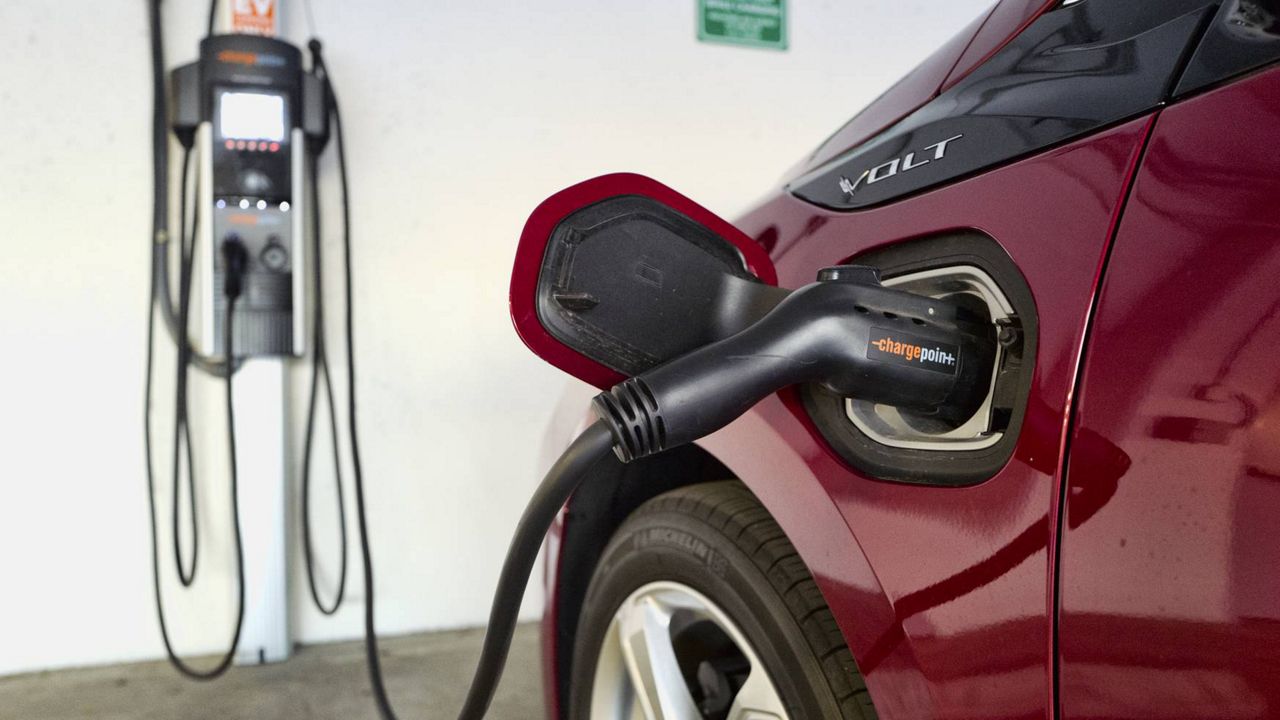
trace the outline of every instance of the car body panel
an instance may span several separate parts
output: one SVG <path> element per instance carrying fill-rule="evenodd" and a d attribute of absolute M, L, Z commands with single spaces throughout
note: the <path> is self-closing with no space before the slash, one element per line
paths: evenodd
<path fill-rule="evenodd" d="M 990 11 L 986 11 L 976 18 L 911 71 L 889 88 L 817 148 L 807 161 L 797 168 L 795 174 L 817 167 L 878 133 L 934 98 L 974 36 L 982 26 Z"/>
<path fill-rule="evenodd" d="M 1040 323 L 1040 344 L 1027 421 L 1012 461 L 991 480 L 970 488 L 919 487 L 871 480 L 849 469 L 827 449 L 788 393 L 762 402 L 747 416 L 701 443 L 751 487 L 775 516 L 813 570 L 865 675 L 882 718 L 1044 718 L 1049 699 L 1048 547 L 1063 428 L 1085 322 L 1102 258 L 1150 119 L 1144 118 L 983 175 L 879 209 L 843 214 L 821 210 L 782 193 L 737 223 L 748 235 L 771 240 L 781 286 L 794 287 L 810 282 L 818 268 L 845 260 L 881 244 L 969 227 L 990 235 L 1008 251 L 1035 291 Z M 814 508 L 834 504 L 846 526 L 843 533 L 815 521 Z"/>
<path fill-rule="evenodd" d="M 1018 266 L 1034 296 L 1040 330 L 1031 394 L 1013 458 L 993 477 L 968 488 L 929 487 L 875 480 L 852 469 L 823 441 L 794 389 L 767 398 L 730 426 L 698 443 L 759 496 L 811 569 L 863 673 L 881 718 L 1182 718 L 1261 717 L 1280 713 L 1280 532 L 1271 528 L 1280 509 L 1280 290 L 1279 168 L 1268 143 L 1280 123 L 1280 70 L 1263 70 L 1168 106 L 1165 99 L 1071 141 L 869 208 L 839 212 L 817 207 L 779 188 L 734 224 L 769 253 L 781 287 L 802 287 L 822 268 L 889 244 L 958 231 L 977 231 L 992 237 Z M 952 86 L 1058 2 L 1003 0 L 985 21 L 976 23 L 824 144 L 802 169 L 837 156 Z M 568 515 L 549 534 L 544 649 L 549 717 L 560 717 L 557 636 L 567 619 L 557 616 L 561 553 Z M 558 411 L 557 451 L 585 421 L 585 389 Z M 1206 26 L 1234 15 L 1205 13 Z"/>
<path fill-rule="evenodd" d="M 1205 89 L 1280 60 L 1280 0 L 1224 0 L 1205 30 L 1200 43 L 1192 57 L 1188 60 L 1186 69 L 1174 91 L 1175 97 L 1182 97 Z"/>
<path fill-rule="evenodd" d="M 1002 0 L 994 6 L 979 30 L 971 39 L 938 91 L 945 92 L 992 56 L 1045 11 L 1059 4 L 1060 0 Z"/>
<path fill-rule="evenodd" d="M 818 269 L 885 243 L 960 229 L 976 229 L 993 237 L 1008 251 L 1036 292 L 1041 339 L 1027 420 L 1012 461 L 992 479 L 969 488 L 921 487 L 873 480 L 850 469 L 829 450 L 809 422 L 794 392 L 785 392 L 761 402 L 749 414 L 699 443 L 753 490 L 779 522 L 813 572 L 866 678 L 882 718 L 1043 718 L 1050 703 L 1048 554 L 1064 422 L 1085 322 L 1100 265 L 1127 182 L 1150 123 L 1144 118 L 989 173 L 879 209 L 843 214 L 824 211 L 780 191 L 736 225 L 770 249 L 784 288 L 810 283 Z M 1048 194 L 1061 201 L 1028 213 Z"/>
<path fill-rule="evenodd" d="M 1122 0 L 1090 0 L 1045 13 L 963 80 L 871 139 L 787 183 L 790 192 L 816 205 L 842 211 L 865 209 L 988 170 L 1150 112 L 1166 102 L 1183 69 L 1182 59 L 1192 52 L 1213 9 L 1207 0 L 1163 0 L 1159 3 L 1133 3 Z"/>
<path fill-rule="evenodd" d="M 820 145 L 806 160 L 788 173 L 788 180 L 817 167 L 865 141 L 900 120 L 954 85 L 997 52 L 1044 11 L 1056 5 L 1059 0 L 999 0 L 957 33 L 911 71 L 884 92 Z"/>
<path fill-rule="evenodd" d="M 1116 239 L 1089 342 L 1074 437 L 1088 432 L 1114 443 L 1134 460 L 1121 477 L 1095 458 L 1070 455 L 1066 529 L 1062 545 L 1060 646 L 1063 718 L 1256 718 L 1280 714 L 1280 471 L 1280 163 L 1271 148 L 1280 119 L 1280 70 L 1271 70 L 1170 108 L 1160 115 Z M 1082 518 L 1077 497 L 1110 494 L 1105 506 Z"/>

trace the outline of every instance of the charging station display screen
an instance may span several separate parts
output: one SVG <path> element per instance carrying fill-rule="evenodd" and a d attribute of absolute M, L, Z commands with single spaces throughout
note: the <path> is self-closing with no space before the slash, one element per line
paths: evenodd
<path fill-rule="evenodd" d="M 218 100 L 220 133 L 222 138 L 234 140 L 254 140 L 283 141 L 285 137 L 285 100 L 282 95 L 246 92 L 228 92 L 220 93 Z"/>

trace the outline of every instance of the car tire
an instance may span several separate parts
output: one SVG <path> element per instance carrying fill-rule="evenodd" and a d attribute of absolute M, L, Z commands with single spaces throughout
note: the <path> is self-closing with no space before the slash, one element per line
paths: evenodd
<path fill-rule="evenodd" d="M 610 540 L 592 576 L 577 628 L 569 706 L 571 720 L 612 720 L 616 717 L 645 717 L 640 711 L 601 711 L 618 705 L 603 690 L 593 706 L 596 688 L 611 688 L 609 673 L 619 674 L 638 696 L 628 660 L 610 661 L 612 649 L 626 633 L 615 630 L 629 602 L 647 588 L 684 588 L 684 594 L 705 600 L 728 619 L 725 624 L 750 647 L 744 652 L 760 661 L 776 693 L 774 699 L 790 720 L 826 719 L 871 720 L 876 717 L 866 686 L 831 612 L 804 563 L 772 517 L 743 484 L 729 481 L 683 487 L 649 500 L 631 514 Z M 686 648 L 678 663 L 688 691 L 698 705 L 698 718 L 725 718 L 722 693 L 747 694 L 730 686 L 751 672 L 731 669 L 717 675 L 715 668 L 725 664 L 718 659 L 699 659 L 698 653 L 710 653 L 702 646 L 723 646 L 705 638 L 718 632 L 683 621 L 686 627 L 699 627 L 696 642 L 683 637 L 695 631 L 677 628 L 674 619 L 666 632 L 676 648 Z M 687 716 L 688 712 L 667 712 L 666 716 Z M 764 712 L 750 717 L 771 717 Z"/>

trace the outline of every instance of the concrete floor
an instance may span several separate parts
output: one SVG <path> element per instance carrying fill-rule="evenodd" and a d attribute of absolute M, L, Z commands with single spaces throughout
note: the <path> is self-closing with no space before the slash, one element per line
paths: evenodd
<path fill-rule="evenodd" d="M 362 642 L 301 647 L 288 662 L 256 667 L 236 667 L 214 682 L 187 681 L 163 661 L 39 673 L 0 678 L 0 718 L 30 720 L 174 720 L 339 720 L 377 719 L 365 668 Z M 478 629 L 380 639 L 386 687 L 399 717 L 406 719 L 456 719 L 475 666 L 484 631 Z M 540 664 L 536 626 L 531 624 L 518 628 L 501 685 L 487 717 L 493 720 L 526 720 L 543 717 Z"/>

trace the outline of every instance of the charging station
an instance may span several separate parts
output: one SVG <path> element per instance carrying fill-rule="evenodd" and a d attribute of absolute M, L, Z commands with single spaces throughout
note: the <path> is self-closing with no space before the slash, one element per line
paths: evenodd
<path fill-rule="evenodd" d="M 184 224 L 187 198 L 186 164 L 195 158 L 191 239 L 182 227 L 178 341 L 181 366 L 190 357 L 204 358 L 230 381 L 235 376 L 228 407 L 239 420 L 232 427 L 237 483 L 243 606 L 234 662 L 248 664 L 285 660 L 290 654 L 287 511 L 292 464 L 287 456 L 289 384 L 288 364 L 308 352 L 307 247 L 316 228 L 310 221 L 314 156 L 327 143 L 328 117 L 324 82 L 304 67 L 301 50 L 272 36 L 275 22 L 253 28 L 256 34 L 209 35 L 201 41 L 198 60 L 175 69 L 170 76 L 168 125 L 185 150 L 182 196 Z M 199 318 L 193 342 L 185 347 L 189 316 Z M 241 286 L 237 303 L 224 290 L 233 281 Z M 238 267 L 229 268 L 228 246 L 237 247 Z M 179 416 L 186 422 L 185 406 Z"/>
<path fill-rule="evenodd" d="M 243 359 L 232 402 L 242 409 L 237 439 L 241 481 L 240 508 L 244 542 L 246 598 L 244 626 L 236 662 L 278 661 L 289 657 L 291 646 L 288 619 L 286 508 L 289 463 L 286 454 L 287 359 L 305 353 L 305 284 L 299 270 L 305 265 L 306 120 L 322 112 L 319 83 L 301 68 L 301 52 L 286 43 L 262 36 L 228 35 L 203 40 L 200 60 L 175 71 L 175 130 L 196 133 L 201 191 L 196 198 L 210 218 L 196 239 L 200 260 L 201 352 L 214 355 L 226 353 L 221 341 L 228 308 L 224 296 L 215 290 L 224 284 L 227 264 L 215 250 L 219 242 L 237 238 L 247 249 L 243 302 L 236 308 L 234 344 Z"/>
<path fill-rule="evenodd" d="M 199 60 L 174 71 L 174 130 L 180 134 L 194 132 L 200 182 L 196 201 L 210 218 L 196 238 L 199 260 L 200 352 L 214 356 L 226 353 L 221 341 L 228 308 L 221 289 L 227 270 L 224 258 L 214 250 L 223 241 L 243 242 L 248 258 L 243 277 L 244 295 L 235 310 L 233 342 L 241 361 L 232 402 L 242 410 L 237 433 L 241 482 L 240 505 L 244 548 L 246 595 L 245 616 L 237 662 L 281 661 L 290 655 L 291 641 L 288 622 L 287 507 L 289 461 L 286 456 L 288 385 L 288 360 L 306 353 L 306 285 L 301 270 L 306 264 L 308 144 L 324 136 L 323 88 L 315 76 L 303 71 L 300 50 L 274 38 L 224 34 L 203 40 Z"/>

